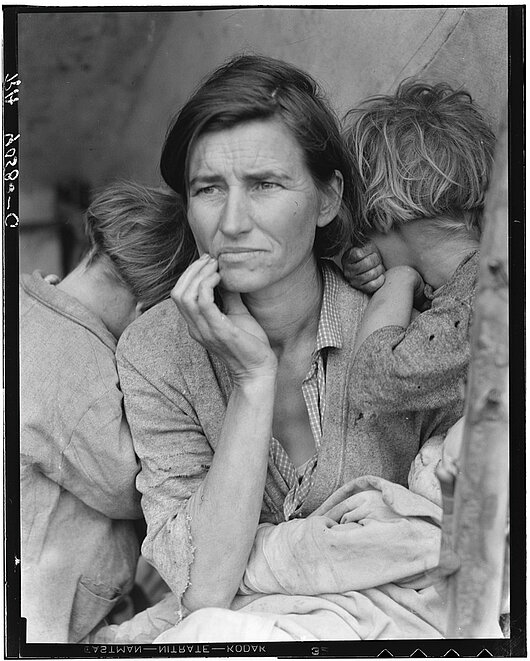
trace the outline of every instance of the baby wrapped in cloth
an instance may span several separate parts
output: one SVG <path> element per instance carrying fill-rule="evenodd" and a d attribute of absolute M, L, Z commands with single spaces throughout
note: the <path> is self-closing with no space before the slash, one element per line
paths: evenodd
<path fill-rule="evenodd" d="M 211 642 L 349 640 L 443 638 L 447 619 L 447 580 L 436 571 L 439 559 L 442 514 L 440 485 L 434 473 L 444 451 L 459 447 L 462 425 L 460 421 L 449 432 L 446 438 L 434 437 L 423 446 L 409 470 L 409 489 L 375 476 L 359 477 L 344 485 L 307 518 L 293 520 L 276 525 L 264 524 L 259 526 L 243 580 L 230 609 L 206 608 L 191 613 L 178 622 L 180 609 L 175 596 L 169 594 L 163 601 L 119 627 L 108 627 L 100 632 L 97 642 Z M 490 633 L 492 637 L 502 637 L 500 628 Z"/>

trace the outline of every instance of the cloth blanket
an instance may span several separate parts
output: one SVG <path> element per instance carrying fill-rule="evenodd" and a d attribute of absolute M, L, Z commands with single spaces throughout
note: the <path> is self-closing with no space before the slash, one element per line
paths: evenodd
<path fill-rule="evenodd" d="M 309 517 L 275 525 L 265 524 L 259 527 L 242 583 L 230 610 L 207 608 L 195 612 L 157 638 L 156 642 L 175 642 L 303 640 L 337 640 L 415 638 L 439 638 L 443 636 L 446 616 L 445 584 L 436 577 L 440 540 L 441 508 L 428 499 L 378 477 L 364 476 L 343 486 Z"/>
<path fill-rule="evenodd" d="M 389 639 L 404 638 L 442 638 L 446 620 L 446 581 L 436 573 L 440 544 L 441 508 L 431 499 L 378 477 L 364 476 L 344 485 L 308 518 L 289 521 L 278 525 L 263 524 L 259 527 L 239 592 L 229 609 L 206 608 L 187 615 L 180 621 L 180 605 L 174 595 L 168 595 L 162 602 L 118 627 L 107 627 L 99 632 L 94 642 L 190 642 Z M 500 637 L 500 630 L 490 632 L 492 637 Z"/>

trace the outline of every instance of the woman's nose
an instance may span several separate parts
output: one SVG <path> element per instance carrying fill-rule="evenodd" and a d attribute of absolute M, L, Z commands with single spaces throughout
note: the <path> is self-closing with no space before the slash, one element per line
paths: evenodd
<path fill-rule="evenodd" d="M 252 226 L 247 197 L 244 190 L 239 189 L 230 189 L 227 193 L 221 215 L 219 226 L 219 230 L 226 236 L 235 236 L 242 233 L 248 232 Z"/>

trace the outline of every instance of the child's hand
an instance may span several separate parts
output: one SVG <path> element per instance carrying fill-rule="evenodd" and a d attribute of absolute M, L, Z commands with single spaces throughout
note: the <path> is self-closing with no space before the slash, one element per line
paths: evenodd
<path fill-rule="evenodd" d="M 382 286 L 385 281 L 385 270 L 378 250 L 374 243 L 370 242 L 361 247 L 352 247 L 345 251 L 342 258 L 342 265 L 345 277 L 349 284 L 353 287 L 367 294 L 372 294 Z"/>

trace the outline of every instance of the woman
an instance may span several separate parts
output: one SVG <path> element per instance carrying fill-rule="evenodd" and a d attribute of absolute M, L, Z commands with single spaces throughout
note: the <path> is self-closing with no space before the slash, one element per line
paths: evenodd
<path fill-rule="evenodd" d="M 188 225 L 200 255 L 179 280 L 172 293 L 173 301 L 158 305 L 124 333 L 118 349 L 118 362 L 127 415 L 142 468 L 137 482 L 149 530 L 142 550 L 180 599 L 184 614 L 207 606 L 230 607 L 239 588 L 260 522 L 274 524 L 309 515 L 343 484 L 360 475 L 373 474 L 404 486 L 410 464 L 423 441 L 454 422 L 451 411 L 409 412 L 365 416 L 355 401 L 355 376 L 350 370 L 355 335 L 367 300 L 364 295 L 348 286 L 327 256 L 336 255 L 351 238 L 349 216 L 355 207 L 355 191 L 350 158 L 342 141 L 336 120 L 310 77 L 286 63 L 262 57 L 244 55 L 215 71 L 182 109 L 167 137 L 160 166 L 166 183 L 186 199 Z M 436 548 L 425 562 L 435 564 Z"/>
<path fill-rule="evenodd" d="M 90 249 L 79 265 L 60 282 L 52 283 L 38 272 L 21 277 L 20 297 L 21 499 L 21 524 L 22 614 L 27 620 L 27 640 L 33 642 L 78 642 L 98 625 L 133 585 L 138 557 L 138 541 L 134 520 L 143 518 L 134 481 L 139 467 L 125 418 L 115 359 L 115 346 L 124 328 L 143 311 L 167 297 L 187 258 L 182 250 L 179 216 L 183 211 L 178 196 L 122 182 L 107 188 L 95 198 L 84 218 Z"/>

